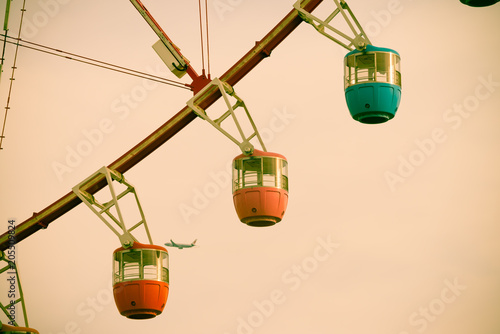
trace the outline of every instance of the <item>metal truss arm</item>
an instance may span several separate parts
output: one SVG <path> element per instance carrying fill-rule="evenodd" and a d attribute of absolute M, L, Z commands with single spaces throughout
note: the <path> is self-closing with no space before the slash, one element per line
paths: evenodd
<path fill-rule="evenodd" d="M 138 241 L 131 233 L 131 231 L 143 224 L 150 243 L 152 245 L 152 240 L 142 208 L 140 204 L 139 199 L 134 187 L 130 183 L 126 181 L 123 175 L 106 167 L 103 167 L 95 173 L 79 184 L 73 187 L 73 192 L 105 223 L 120 240 L 123 247 L 127 248 L 133 246 L 133 243 Z M 141 220 L 131 228 L 127 229 L 122 212 L 119 205 L 119 200 L 129 193 L 133 194 L 141 216 Z M 106 179 L 111 195 L 111 200 L 102 204 L 91 194 L 84 189 L 86 185 L 98 175 L 104 175 Z M 125 190 L 117 194 L 112 182 L 115 181 L 126 186 Z M 119 232 L 111 222 L 113 222 L 120 228 Z M 114 207 L 116 212 L 116 216 L 110 211 Z"/>
<path fill-rule="evenodd" d="M 345 48 L 351 51 L 355 48 L 361 51 L 365 49 L 367 44 L 372 44 L 351 10 L 348 5 L 344 0 L 333 0 L 336 6 L 336 8 L 324 21 L 313 15 L 301 6 L 301 1 L 299 0 L 294 4 L 294 8 L 296 9 L 303 20 L 310 24 L 320 33 Z M 340 13 L 349 27 L 353 36 L 351 36 L 333 27 L 330 22 Z M 329 33 L 328 30 L 334 34 Z"/>
<path fill-rule="evenodd" d="M 217 78 L 215 78 L 207 86 L 191 99 L 186 104 L 200 117 L 208 122 L 232 141 L 239 146 L 244 154 L 248 155 L 253 153 L 254 147 L 249 141 L 256 136 L 263 150 L 266 151 L 265 145 L 247 108 L 243 100 L 238 97 L 231 86 Z M 197 100 L 199 96 L 204 94 L 205 90 L 209 89 L 213 86 L 217 87 L 221 93 L 227 107 L 227 111 L 215 120 L 209 117 L 206 111 L 197 104 Z M 237 118 L 235 111 L 237 107 L 243 107 L 253 130 L 253 134 L 246 136 Z M 241 142 L 224 129 L 222 127 L 222 122 L 228 118 L 231 115 L 241 137 Z M 228 96 L 231 96 L 236 99 L 236 103 L 232 106 Z"/>

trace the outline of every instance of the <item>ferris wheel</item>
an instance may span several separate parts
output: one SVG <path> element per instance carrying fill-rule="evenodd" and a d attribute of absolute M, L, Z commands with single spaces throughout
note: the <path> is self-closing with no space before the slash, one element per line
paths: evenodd
<path fill-rule="evenodd" d="M 256 227 L 271 226 L 283 221 L 288 203 L 288 162 L 284 155 L 267 151 L 257 128 L 242 98 L 236 94 L 234 87 L 240 80 L 264 59 L 302 22 L 310 24 L 321 34 L 349 51 L 344 58 L 344 90 L 347 108 L 354 120 L 366 124 L 378 124 L 386 122 L 394 118 L 399 107 L 402 89 L 401 60 L 399 53 L 392 49 L 373 45 L 345 1 L 333 0 L 336 9 L 326 18 L 322 19 L 312 15 L 313 10 L 321 4 L 322 0 L 300 0 L 295 3 L 290 13 L 230 69 L 218 78 L 211 78 L 210 72 L 198 74 L 180 50 L 166 34 L 140 0 L 130 0 L 140 14 L 159 37 L 159 41 L 152 46 L 154 50 L 173 74 L 179 79 L 187 73 L 193 82 L 187 87 L 193 91 L 193 96 L 177 114 L 153 133 L 112 163 L 102 168 L 77 185 L 66 195 L 48 207 L 29 218 L 15 229 L 16 243 L 45 228 L 56 219 L 83 202 L 117 235 L 122 246 L 113 252 L 113 289 L 116 305 L 122 315 L 131 319 L 144 319 L 153 318 L 161 314 L 167 301 L 169 288 L 169 275 L 168 252 L 164 247 L 154 245 L 135 188 L 123 177 L 126 172 L 171 138 L 197 117 L 206 121 L 241 149 L 241 154 L 234 158 L 232 181 L 233 202 L 239 220 L 246 225 Z M 126 226 L 119 209 L 119 200 L 127 195 L 134 196 L 142 218 L 138 223 L 130 227 Z M 209 116 L 208 109 L 220 97 L 224 100 L 227 110 L 216 117 Z M 247 135 L 240 126 L 237 112 L 242 110 L 252 126 L 252 131 Z M 139 242 L 130 232 L 141 226 L 146 230 L 149 244 Z M 111 199 L 101 203 L 92 195 L 107 186 L 111 193 Z M 333 23 L 336 18 L 344 19 L 350 29 L 345 32 L 338 30 Z M 9 231 L 0 236 L 1 251 L 9 249 Z M 229 133 L 223 126 L 224 121 L 233 121 L 238 130 L 236 134 Z M 460 0 L 465 4 L 472 6 L 487 6 L 497 2 L 482 3 Z M 33 329 L 17 326 L 15 331 L 22 333 L 38 333 Z M 7 333 L 15 330 L 10 325 L 4 325 L 0 331 Z M 262 149 L 255 149 L 252 140 L 257 140 Z M 115 192 L 116 184 L 126 189 L 122 192 Z M 20 45 L 24 42 L 18 37 L 16 44 Z M 11 0 L 7 2 L 7 15 Z M 112 207 L 117 214 L 111 214 Z"/>

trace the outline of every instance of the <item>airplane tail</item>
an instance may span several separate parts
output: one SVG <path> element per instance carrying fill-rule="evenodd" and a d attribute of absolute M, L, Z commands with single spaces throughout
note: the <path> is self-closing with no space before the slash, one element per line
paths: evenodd
<path fill-rule="evenodd" d="M 196 238 L 192 243 L 194 246 L 196 244 L 197 240 Z"/>

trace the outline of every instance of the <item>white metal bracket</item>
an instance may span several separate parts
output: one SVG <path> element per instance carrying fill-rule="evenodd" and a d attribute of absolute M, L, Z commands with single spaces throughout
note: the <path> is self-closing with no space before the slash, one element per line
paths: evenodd
<path fill-rule="evenodd" d="M 103 167 L 72 189 L 75 194 L 117 235 L 123 247 L 127 248 L 132 247 L 134 242 L 138 240 L 130 233 L 135 229 L 143 224 L 150 244 L 152 244 L 152 240 L 142 208 L 140 204 L 138 196 L 133 185 L 126 181 L 123 174 L 106 167 Z M 133 193 L 141 216 L 141 220 L 130 228 L 126 227 L 122 213 L 118 201 L 129 193 Z M 86 186 L 88 187 L 92 180 L 95 182 L 100 175 L 104 175 L 106 179 L 111 195 L 111 200 L 104 203 L 99 203 L 92 194 L 86 191 Z M 126 186 L 125 190 L 117 195 L 113 185 L 113 180 Z M 110 210 L 115 207 L 116 217 Z M 119 228 L 118 230 L 111 222 L 114 222 Z"/>
<path fill-rule="evenodd" d="M 322 20 L 308 12 L 301 7 L 301 0 L 299 0 L 294 4 L 294 8 L 298 11 L 299 16 L 306 22 L 312 25 L 320 33 L 345 48 L 351 51 L 355 49 L 361 51 L 365 49 L 367 44 L 371 44 L 369 39 L 347 4 L 344 0 L 333 0 L 337 8 L 324 20 Z M 350 29 L 353 36 L 349 36 L 348 34 L 344 33 L 330 25 L 330 23 L 339 13 L 342 15 Z M 336 36 L 328 32 L 328 30 L 336 35 Z"/>
<path fill-rule="evenodd" d="M 215 78 L 191 99 L 187 103 L 188 107 L 192 109 L 198 116 L 207 121 L 232 141 L 237 144 L 245 155 L 249 155 L 253 153 L 254 147 L 249 141 L 256 136 L 263 150 L 266 151 L 265 146 L 253 120 L 243 100 L 237 96 L 233 88 L 233 87 L 217 78 Z M 195 102 L 199 97 L 206 93 L 207 90 L 214 86 L 217 87 L 221 93 L 228 110 L 216 119 L 211 119 L 203 108 L 202 108 Z M 237 118 L 235 111 L 239 107 L 243 107 L 253 130 L 252 134 L 246 136 Z M 223 121 L 229 117 L 231 116 L 236 126 L 241 137 L 241 142 L 221 127 Z M 229 101 L 229 96 L 233 97 L 237 101 L 234 105 Z"/>
<path fill-rule="evenodd" d="M 166 64 L 170 71 L 180 78 L 185 75 L 187 70 L 189 61 L 180 54 L 179 50 L 166 35 L 159 25 L 154 19 L 149 12 L 139 0 L 129 0 L 143 17 L 160 39 L 160 40 L 153 45 L 153 48 L 161 59 Z"/>
<path fill-rule="evenodd" d="M 179 78 L 181 78 L 186 74 L 187 64 L 175 49 L 168 41 L 162 40 L 158 40 L 152 47 L 171 72 Z"/>

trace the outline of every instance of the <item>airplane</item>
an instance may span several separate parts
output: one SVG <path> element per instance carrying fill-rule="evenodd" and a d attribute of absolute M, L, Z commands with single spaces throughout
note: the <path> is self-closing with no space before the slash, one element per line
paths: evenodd
<path fill-rule="evenodd" d="M 197 239 L 196 239 L 190 244 L 179 244 L 175 243 L 172 239 L 170 239 L 170 243 L 166 243 L 163 245 L 170 247 L 176 247 L 180 249 L 186 248 L 190 248 L 195 246 Z"/>

